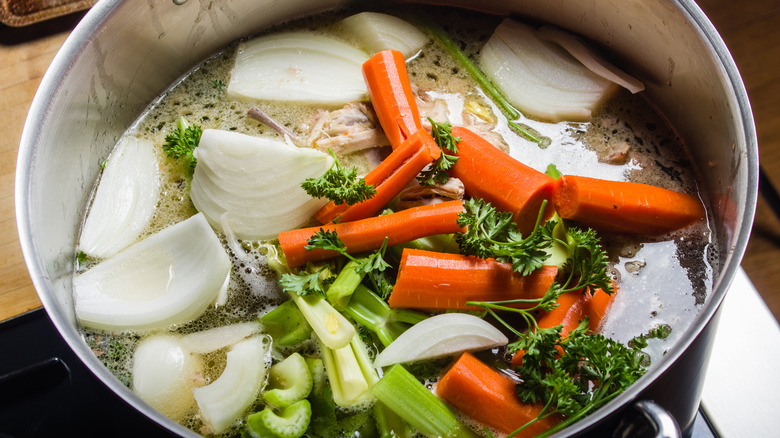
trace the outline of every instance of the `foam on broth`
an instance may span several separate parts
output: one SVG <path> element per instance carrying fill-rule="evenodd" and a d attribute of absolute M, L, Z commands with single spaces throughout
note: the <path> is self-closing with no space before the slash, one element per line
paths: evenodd
<path fill-rule="evenodd" d="M 694 194 L 698 193 L 695 173 L 681 140 L 672 127 L 643 96 L 633 96 L 621 89 L 586 123 L 548 123 L 527 119 L 521 120 L 553 141 L 545 150 L 511 132 L 506 126 L 504 117 L 464 71 L 443 51 L 430 44 L 408 63 L 410 79 L 420 89 L 447 101 L 454 124 L 458 124 L 458 108 L 471 102 L 491 109 L 497 123 L 495 131 L 513 157 L 542 172 L 552 162 L 564 173 L 640 182 Z M 656 359 L 677 340 L 690 323 L 711 289 L 718 261 L 717 247 L 706 222 L 668 236 L 634 238 L 603 235 L 602 239 L 610 253 L 614 276 L 619 280 L 618 295 L 602 329 L 605 335 L 625 342 L 659 324 L 669 324 L 673 329 L 670 339 L 655 345 L 652 355 Z M 200 65 L 153 103 L 128 132 L 147 138 L 158 148 L 163 177 L 160 202 L 152 222 L 142 237 L 148 236 L 197 212 L 188 198 L 188 186 L 181 165 L 164 155 L 161 147 L 180 115 L 203 127 L 230 130 L 253 135 L 276 136 L 274 132 L 246 116 L 247 110 L 255 104 L 288 128 L 295 130 L 318 109 L 303 105 L 245 102 L 227 99 L 221 84 L 227 84 L 236 48 L 234 43 Z M 284 300 L 275 273 L 266 263 L 263 246 L 242 241 L 237 249 L 221 236 L 223 243 L 233 262 L 228 301 L 223 307 L 209 309 L 197 320 L 171 329 L 177 333 L 188 333 L 237 322 L 255 319 Z M 131 379 L 132 352 L 141 335 L 131 333 L 111 334 L 83 329 L 83 335 L 103 363 L 129 387 Z M 450 23 L 447 29 L 469 55 L 476 53 L 501 18 L 450 9 L 428 9 L 442 22 Z M 342 11 L 290 24 L 284 27 L 312 29 L 339 35 L 332 23 L 350 14 Z M 216 352 L 206 357 L 205 383 L 218 377 L 224 367 L 224 352 Z M 603 162 L 609 153 L 628 146 L 625 160 L 617 164 Z M 202 426 L 196 412 L 184 413 L 184 425 L 196 431 Z M 364 165 L 367 161 L 357 154 L 343 161 Z M 497 350 L 493 359 L 500 362 L 504 352 Z M 431 388 L 436 384 L 434 376 L 427 382 Z M 279 359 L 283 352 L 273 351 L 272 356 Z M 225 435 L 235 435 L 239 432 L 232 428 Z"/>

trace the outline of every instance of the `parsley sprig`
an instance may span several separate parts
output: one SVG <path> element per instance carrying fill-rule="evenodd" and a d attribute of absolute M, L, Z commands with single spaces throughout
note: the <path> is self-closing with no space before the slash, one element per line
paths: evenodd
<path fill-rule="evenodd" d="M 324 299 L 328 285 L 334 281 L 335 277 L 332 273 L 328 265 L 318 267 L 311 264 L 307 264 L 306 268 L 296 273 L 285 273 L 281 276 L 280 283 L 283 289 L 286 291 L 295 293 L 300 296 L 315 295 Z"/>
<path fill-rule="evenodd" d="M 170 134 L 165 137 L 165 142 L 163 149 L 167 156 L 177 159 L 183 159 L 190 177 L 194 171 L 197 161 L 193 153 L 195 149 L 198 145 L 202 134 L 202 128 L 198 125 L 191 124 L 187 119 L 182 116 L 178 119 L 176 129 Z"/>
<path fill-rule="evenodd" d="M 457 151 L 457 145 L 462 138 L 453 136 L 451 130 L 452 126 L 449 122 L 441 123 L 435 122 L 429 117 L 428 119 L 432 127 L 431 133 L 436 143 L 441 149 L 441 155 L 429 168 L 422 171 L 417 178 L 420 185 L 431 186 L 438 184 L 445 184 L 449 178 L 448 172 L 458 160 Z"/>
<path fill-rule="evenodd" d="M 326 198 L 334 202 L 338 205 L 344 204 L 351 205 L 357 204 L 374 196 L 377 192 L 375 188 L 371 185 L 366 183 L 364 179 L 357 177 L 357 168 L 346 169 L 342 167 L 334 152 L 330 149 L 327 149 L 334 160 L 330 168 L 321 176 L 317 178 L 309 178 L 303 181 L 301 186 L 310 196 L 320 198 Z"/>

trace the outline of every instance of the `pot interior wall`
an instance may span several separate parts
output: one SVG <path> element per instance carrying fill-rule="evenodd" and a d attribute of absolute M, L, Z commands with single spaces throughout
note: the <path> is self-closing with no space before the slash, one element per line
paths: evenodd
<path fill-rule="evenodd" d="M 213 2 L 190 0 L 178 7 L 172 1 L 146 2 L 109 0 L 98 3 L 69 38 L 44 80 L 29 115 L 22 141 L 17 176 L 17 207 L 22 244 L 31 275 L 44 305 L 66 340 L 101 379 L 154 419 L 186 433 L 148 408 L 105 370 L 77 334 L 72 306 L 70 282 L 79 226 L 99 164 L 122 133 L 158 95 L 200 61 L 228 43 L 279 22 L 344 5 L 341 0 L 309 1 L 238 0 Z M 743 87 L 725 48 L 694 4 L 654 0 L 588 0 L 580 1 L 546 0 L 524 1 L 484 0 L 477 2 L 461 0 L 452 3 L 467 7 L 534 18 L 577 31 L 604 46 L 635 67 L 635 73 L 645 80 L 651 100 L 657 102 L 688 142 L 712 202 L 720 236 L 722 255 L 721 277 L 712 300 L 719 302 L 744 250 L 755 203 L 757 155 L 752 122 Z M 702 22 L 705 30 L 694 26 L 695 21 Z M 704 321 L 713 310 L 699 316 Z"/>

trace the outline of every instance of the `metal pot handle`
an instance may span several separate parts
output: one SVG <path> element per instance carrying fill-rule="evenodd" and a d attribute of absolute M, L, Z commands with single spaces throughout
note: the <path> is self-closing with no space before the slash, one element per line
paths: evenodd
<path fill-rule="evenodd" d="M 648 400 L 641 400 L 634 403 L 634 407 L 641 412 L 644 417 L 651 425 L 656 433 L 655 438 L 681 438 L 682 434 L 675 418 L 664 408 L 652 401 Z"/>

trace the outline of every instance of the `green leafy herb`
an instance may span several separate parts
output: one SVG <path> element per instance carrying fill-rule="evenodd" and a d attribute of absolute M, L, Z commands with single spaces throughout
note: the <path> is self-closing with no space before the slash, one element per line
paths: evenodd
<path fill-rule="evenodd" d="M 448 172 L 457 161 L 459 157 L 457 155 L 457 144 L 461 141 L 461 137 L 456 137 L 451 134 L 451 123 L 439 123 L 434 121 L 429 117 L 432 128 L 431 133 L 435 141 L 442 151 L 441 155 L 431 167 L 421 172 L 417 179 L 421 185 L 432 186 L 436 184 L 445 184 L 449 178 Z"/>
<path fill-rule="evenodd" d="M 647 341 L 651 339 L 665 339 L 671 334 L 672 328 L 667 324 L 663 324 L 649 330 L 648 334 L 644 334 L 634 337 L 628 344 L 629 346 L 638 348 L 642 349 L 647 347 L 648 343 Z"/>
<path fill-rule="evenodd" d="M 371 198 L 376 194 L 376 190 L 373 186 L 366 183 L 364 179 L 357 179 L 357 168 L 343 169 L 334 152 L 329 149 L 329 152 L 334 159 L 330 169 L 321 176 L 317 178 L 307 178 L 301 185 L 304 190 L 312 197 L 323 198 L 323 197 L 335 202 L 338 205 L 344 204 L 353 205 Z"/>
<path fill-rule="evenodd" d="M 322 228 L 306 241 L 309 243 L 305 247 L 306 250 L 319 249 L 336 251 L 358 264 L 356 271 L 361 274 L 368 274 L 372 272 L 382 272 L 391 266 L 384 260 L 384 255 L 386 251 L 388 239 L 386 238 L 381 247 L 376 251 L 367 256 L 360 258 L 356 258 L 349 254 L 345 245 L 338 236 L 336 230 L 325 230 Z"/>
<path fill-rule="evenodd" d="M 544 206 L 542 206 L 535 228 L 528 236 L 524 237 L 517 229 L 516 225 L 512 220 L 512 213 L 497 211 L 490 203 L 486 203 L 481 199 L 472 198 L 464 203 L 464 213 L 459 214 L 458 223 L 461 227 L 466 227 L 466 232 L 456 234 L 456 240 L 462 253 L 468 255 L 473 255 L 480 258 L 494 258 L 499 261 L 511 264 L 514 270 L 526 275 L 542 267 L 544 262 L 550 255 L 544 250 L 552 245 L 552 232 L 555 225 L 555 221 L 548 221 L 545 225 L 540 225 Z"/>
<path fill-rule="evenodd" d="M 224 91 L 226 87 L 226 83 L 224 81 L 220 80 L 214 80 L 211 82 L 213 87 L 219 91 Z"/>
<path fill-rule="evenodd" d="M 166 143 L 162 146 L 167 156 L 177 159 L 183 159 L 190 175 L 192 175 L 197 161 L 193 154 L 194 150 L 198 145 L 202 134 L 202 128 L 197 125 L 191 124 L 182 115 L 177 122 L 177 126 L 175 130 L 165 138 Z"/>
<path fill-rule="evenodd" d="M 522 378 L 522 383 L 517 385 L 517 396 L 525 403 L 542 403 L 545 407 L 537 418 L 515 432 L 521 430 L 529 424 L 554 413 L 560 413 L 566 417 L 564 421 L 539 436 L 545 436 L 560 430 L 603 405 L 621 393 L 646 372 L 644 364 L 645 354 L 638 348 L 630 348 L 605 336 L 589 332 L 587 319 L 565 337 L 561 337 L 562 326 L 530 331 L 510 346 L 510 351 L 524 350 L 522 366 L 515 368 Z M 564 354 L 558 353 L 561 348 Z"/>
<path fill-rule="evenodd" d="M 297 274 L 291 273 L 286 273 L 281 276 L 280 283 L 283 289 L 290 293 L 294 293 L 300 296 L 315 295 L 324 298 L 327 286 L 335 279 L 327 265 L 315 270 L 310 264 L 305 271 L 303 270 Z"/>

